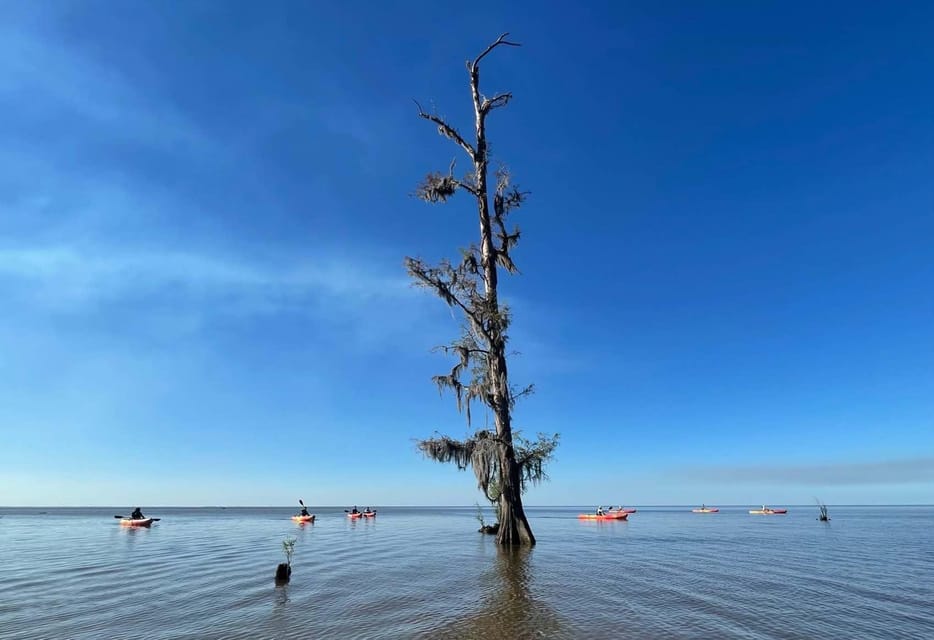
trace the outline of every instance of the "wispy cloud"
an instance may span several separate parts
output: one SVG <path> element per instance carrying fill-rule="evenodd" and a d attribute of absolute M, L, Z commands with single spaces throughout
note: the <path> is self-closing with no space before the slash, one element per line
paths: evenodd
<path fill-rule="evenodd" d="M 0 249 L 0 287 L 16 288 L 36 301 L 60 310 L 79 310 L 83 306 L 129 298 L 137 299 L 170 291 L 173 296 L 199 300 L 221 296 L 238 300 L 237 308 L 244 312 L 268 312 L 283 308 L 296 308 L 317 301 L 353 306 L 393 300 L 413 295 L 404 275 L 387 275 L 354 261 L 329 259 L 314 260 L 298 259 L 278 264 L 264 264 L 238 259 L 183 252 L 115 253 L 103 249 L 92 253 L 64 246 L 52 246 L 21 249 Z"/>
<path fill-rule="evenodd" d="M 113 68 L 101 66 L 75 50 L 67 49 L 51 38 L 34 32 L 6 28 L 0 30 L 0 73 L 4 78 L 0 91 L 0 99 L 39 114 L 54 115 L 64 113 L 107 131 L 109 135 L 118 135 L 165 147 L 183 144 L 189 149 L 209 147 L 209 142 L 195 124 L 164 102 L 158 102 L 140 92 L 135 85 Z"/>
<path fill-rule="evenodd" d="M 834 462 L 825 464 L 699 467 L 683 469 L 678 475 L 690 480 L 702 482 L 819 485 L 857 485 L 919 483 L 934 482 L 934 457 L 929 456 L 864 462 Z"/>

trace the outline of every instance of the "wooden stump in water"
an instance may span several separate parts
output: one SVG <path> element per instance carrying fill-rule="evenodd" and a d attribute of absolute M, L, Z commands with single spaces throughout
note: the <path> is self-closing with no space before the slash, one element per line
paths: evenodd
<path fill-rule="evenodd" d="M 291 566 L 287 563 L 280 563 L 277 567 L 275 578 L 277 583 L 284 583 L 289 581 L 291 573 Z"/>

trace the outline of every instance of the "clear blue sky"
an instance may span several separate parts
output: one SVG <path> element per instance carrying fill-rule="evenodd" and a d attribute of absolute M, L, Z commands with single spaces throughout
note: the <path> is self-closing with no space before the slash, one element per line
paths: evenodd
<path fill-rule="evenodd" d="M 428 381 L 449 364 L 429 349 L 456 333 L 457 323 L 441 302 L 407 284 L 402 256 L 451 256 L 478 233 L 468 200 L 432 208 L 409 196 L 421 175 L 447 166 L 457 150 L 416 115 L 413 97 L 469 130 L 470 107 L 464 63 L 504 30 L 525 46 L 492 54 L 482 76 L 487 93 L 513 90 L 515 102 L 490 116 L 493 150 L 533 195 L 516 217 L 525 232 L 515 257 L 524 274 L 505 283 L 514 309 L 515 383 L 535 382 L 539 393 L 518 407 L 518 428 L 563 434 L 549 483 L 528 493 L 528 504 L 807 503 L 816 495 L 831 503 L 932 503 L 934 496 L 934 6 L 929 3 L 588 3 L 469 3 L 131 2 L 4 2 L 0 24 L 0 505 L 84 505 L 323 504 L 471 504 L 478 498 L 471 475 L 420 458 L 413 439 L 440 431 L 462 436 L 465 422 Z"/>

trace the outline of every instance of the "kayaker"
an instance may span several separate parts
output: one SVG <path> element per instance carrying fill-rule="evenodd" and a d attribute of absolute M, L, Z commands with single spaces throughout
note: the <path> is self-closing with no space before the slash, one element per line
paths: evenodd
<path fill-rule="evenodd" d="M 596 510 L 596 515 L 600 516 L 604 515 L 604 510 L 602 506 L 598 506 Z"/>
<path fill-rule="evenodd" d="M 139 507 L 136 507 L 132 513 L 130 517 L 130 519 L 136 520 L 140 520 L 145 519 L 145 517 Z"/>
<path fill-rule="evenodd" d="M 365 507 L 363 514 L 368 514 L 372 513 L 371 509 L 369 507 Z"/>
<path fill-rule="evenodd" d="M 299 515 L 304 517 L 305 516 L 309 516 L 310 514 L 307 509 L 303 504 L 302 507 L 301 511 Z"/>
<path fill-rule="evenodd" d="M 359 512 L 357 506 L 355 505 L 352 510 L 351 513 L 354 514 L 358 514 Z"/>

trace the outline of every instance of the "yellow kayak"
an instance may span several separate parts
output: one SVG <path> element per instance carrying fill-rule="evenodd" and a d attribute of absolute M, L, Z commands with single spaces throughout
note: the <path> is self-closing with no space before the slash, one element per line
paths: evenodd
<path fill-rule="evenodd" d="M 314 523 L 315 519 L 315 515 L 312 514 L 307 516 L 297 515 L 291 517 L 292 520 L 299 523 Z"/>

